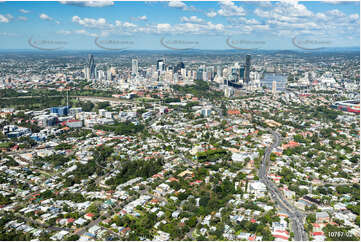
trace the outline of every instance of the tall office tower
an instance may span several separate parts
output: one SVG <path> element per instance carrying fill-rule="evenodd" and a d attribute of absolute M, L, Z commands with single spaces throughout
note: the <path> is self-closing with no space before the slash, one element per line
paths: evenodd
<path fill-rule="evenodd" d="M 277 83 L 278 82 L 274 81 L 272 83 L 272 94 L 275 95 L 276 93 Z"/>
<path fill-rule="evenodd" d="M 84 70 L 85 79 L 89 80 L 90 78 L 90 71 L 89 67 L 85 67 Z"/>
<path fill-rule="evenodd" d="M 112 68 L 111 67 L 109 68 L 108 69 L 106 73 L 107 80 L 110 81 L 112 80 Z"/>
<path fill-rule="evenodd" d="M 202 79 L 203 81 L 207 81 L 207 72 L 205 71 L 203 71 L 202 75 Z"/>
<path fill-rule="evenodd" d="M 91 54 L 89 54 L 88 64 L 89 72 L 89 79 L 96 79 L 96 67 L 93 55 Z"/>
<path fill-rule="evenodd" d="M 138 76 L 138 60 L 136 59 L 132 59 L 132 75 L 136 76 L 137 74 Z"/>
<path fill-rule="evenodd" d="M 245 72 L 245 68 L 244 67 L 240 67 L 239 71 L 240 79 L 243 80 L 244 80 Z"/>
<path fill-rule="evenodd" d="M 104 80 L 105 78 L 105 72 L 103 70 L 99 70 L 97 71 L 98 75 L 98 80 Z"/>
<path fill-rule="evenodd" d="M 157 71 L 165 71 L 165 61 L 163 58 L 162 60 L 158 60 L 157 63 Z"/>
<path fill-rule="evenodd" d="M 183 68 L 180 70 L 180 74 L 182 77 L 182 79 L 186 79 L 187 75 L 187 70 Z"/>
<path fill-rule="evenodd" d="M 238 82 L 240 78 L 240 71 L 239 67 L 235 65 L 235 66 L 231 68 L 231 74 L 233 77 L 232 81 L 233 80 L 236 80 L 234 81 Z"/>
<path fill-rule="evenodd" d="M 196 80 L 203 80 L 203 71 L 204 70 L 200 69 L 196 72 Z"/>
<path fill-rule="evenodd" d="M 174 71 L 176 73 L 182 71 L 180 70 L 185 68 L 185 66 L 183 62 L 182 62 L 180 62 L 175 66 Z"/>
<path fill-rule="evenodd" d="M 210 81 L 213 80 L 214 74 L 214 67 L 212 66 L 208 67 L 206 69 L 206 80 Z"/>
<path fill-rule="evenodd" d="M 218 66 L 217 67 L 217 76 L 220 77 L 222 76 L 222 69 L 220 65 Z"/>
<path fill-rule="evenodd" d="M 194 80 L 198 79 L 197 78 L 197 74 L 199 72 L 195 70 L 192 70 L 191 78 Z"/>
<path fill-rule="evenodd" d="M 148 79 L 150 79 L 152 76 L 154 72 L 152 68 L 147 68 L 145 77 Z"/>
<path fill-rule="evenodd" d="M 246 57 L 245 69 L 244 78 L 244 83 L 248 84 L 250 81 L 250 75 L 251 59 L 251 55 L 247 54 Z"/>
<path fill-rule="evenodd" d="M 172 83 L 173 81 L 173 71 L 171 70 L 167 70 L 165 73 L 165 81 L 168 83 Z"/>

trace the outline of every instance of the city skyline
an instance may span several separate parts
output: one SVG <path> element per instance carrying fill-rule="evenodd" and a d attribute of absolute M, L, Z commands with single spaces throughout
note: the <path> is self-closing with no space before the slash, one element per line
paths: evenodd
<path fill-rule="evenodd" d="M 17 2 L 0 0 L 0 241 L 316 241 L 360 241 L 360 3 L 331 1 L 318 2 L 285 0 L 281 1 L 149 1 L 121 2 L 105 0 L 88 1 Z"/>
<path fill-rule="evenodd" d="M 91 2 L 77 2 L 62 1 L 58 2 L 0 2 L 0 26 L 2 30 L 0 34 L 1 49 L 10 49 L 79 50 L 164 50 L 215 49 L 219 50 L 236 49 L 263 49 L 267 50 L 286 49 L 294 50 L 345 47 L 359 47 L 359 2 L 299 2 L 295 1 L 267 2 L 222 1 L 200 2 L 163 1 L 159 2 L 115 2 L 111 1 Z"/>

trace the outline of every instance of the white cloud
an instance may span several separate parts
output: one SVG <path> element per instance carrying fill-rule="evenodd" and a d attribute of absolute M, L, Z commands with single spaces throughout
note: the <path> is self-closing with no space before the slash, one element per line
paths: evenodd
<path fill-rule="evenodd" d="M 74 33 L 77 34 L 84 35 L 92 37 L 97 37 L 98 35 L 94 33 L 91 33 L 83 29 L 79 30 L 75 30 Z"/>
<path fill-rule="evenodd" d="M 199 23 L 203 22 L 203 19 L 199 18 L 196 16 L 187 17 L 183 16 L 181 19 L 182 22 L 188 22 Z"/>
<path fill-rule="evenodd" d="M 110 6 L 114 5 L 114 1 L 102 0 L 100 1 L 60 1 L 60 3 L 65 4 L 77 6 L 84 7 L 103 7 Z"/>
<path fill-rule="evenodd" d="M 27 21 L 29 19 L 27 17 L 23 16 L 19 16 L 18 19 L 23 21 Z"/>
<path fill-rule="evenodd" d="M 172 29 L 170 24 L 166 23 L 162 23 L 164 24 L 158 24 L 156 25 L 157 31 L 162 32 L 167 32 L 171 30 Z"/>
<path fill-rule="evenodd" d="M 73 16 L 72 18 L 72 22 L 77 23 L 85 27 L 94 28 L 109 28 L 113 27 L 113 25 L 107 23 L 106 19 L 102 18 L 97 19 L 87 18 L 83 18 L 83 19 L 78 16 Z"/>
<path fill-rule="evenodd" d="M 266 7 L 264 8 L 272 7 L 272 3 L 269 1 L 260 1 L 258 2 L 259 1 L 255 2 L 257 4 L 261 7 Z"/>
<path fill-rule="evenodd" d="M 315 17 L 321 20 L 326 20 L 329 18 L 323 13 L 318 13 L 314 16 L 317 16 Z"/>
<path fill-rule="evenodd" d="M 21 9 L 18 11 L 24 14 L 26 14 L 30 12 L 30 11 L 23 9 Z"/>
<path fill-rule="evenodd" d="M 281 1 L 283 2 L 278 2 L 275 6 L 275 7 L 268 10 L 264 10 L 257 8 L 254 12 L 257 16 L 267 18 L 281 19 L 285 17 L 295 19 L 299 17 L 309 17 L 313 15 L 312 12 L 307 9 L 304 5 L 297 3 L 297 1 Z"/>
<path fill-rule="evenodd" d="M 239 20 L 243 23 L 247 24 L 254 25 L 260 24 L 260 22 L 255 19 L 248 19 L 244 17 L 240 17 Z"/>
<path fill-rule="evenodd" d="M 5 16 L 10 20 L 12 20 L 14 17 L 10 14 L 6 14 Z"/>
<path fill-rule="evenodd" d="M 232 1 L 228 0 L 220 2 L 221 8 L 218 12 L 219 15 L 228 17 L 231 16 L 244 16 L 246 13 L 244 9 L 240 6 L 235 5 Z"/>
<path fill-rule="evenodd" d="M 10 21 L 7 17 L 1 14 L 0 15 L 0 23 L 9 23 Z"/>
<path fill-rule="evenodd" d="M 150 25 L 146 27 L 141 27 L 137 28 L 137 32 L 151 33 L 160 34 L 165 34 L 163 33 L 170 34 L 188 33 L 195 34 L 210 34 L 223 33 L 225 26 L 222 24 L 214 24 L 210 22 L 204 23 L 205 22 L 199 23 L 195 23 L 187 22 L 185 23 L 177 24 L 173 25 L 166 23 L 159 24 L 153 25 L 155 26 Z"/>
<path fill-rule="evenodd" d="M 135 28 L 137 25 L 134 24 L 129 22 L 125 22 L 123 25 L 123 27 L 130 28 Z"/>
<path fill-rule="evenodd" d="M 140 16 L 139 15 L 138 20 L 146 21 L 147 20 L 147 16 L 143 15 L 145 16 Z"/>
<path fill-rule="evenodd" d="M 357 14 L 353 14 L 348 17 L 352 20 L 358 20 L 359 19 L 359 15 Z"/>
<path fill-rule="evenodd" d="M 211 11 L 205 14 L 207 15 L 207 16 L 211 18 L 215 17 L 217 14 L 215 11 Z"/>
<path fill-rule="evenodd" d="M 147 21 L 148 20 L 147 16 L 143 15 L 143 16 L 134 17 L 130 18 L 134 21 Z"/>
<path fill-rule="evenodd" d="M 343 1 L 329 0 L 324 0 L 325 3 L 337 5 L 337 4 L 344 3 Z"/>
<path fill-rule="evenodd" d="M 214 24 L 210 22 L 207 22 L 207 25 L 205 27 L 206 29 L 211 30 L 222 31 L 224 29 L 224 25 L 222 24 Z"/>
<path fill-rule="evenodd" d="M 39 17 L 41 18 L 41 19 L 50 21 L 54 19 L 50 17 L 46 14 L 44 13 L 42 13 L 42 15 L 41 13 Z"/>
<path fill-rule="evenodd" d="M 327 12 L 327 13 L 333 16 L 339 17 L 343 17 L 346 15 L 344 13 L 337 9 L 334 9 Z"/>
<path fill-rule="evenodd" d="M 170 1 L 168 4 L 169 7 L 178 8 L 186 11 L 187 10 L 194 10 L 196 9 L 192 6 L 189 6 L 184 3 L 184 2 L 176 0 L 172 0 L 174 1 Z"/>
<path fill-rule="evenodd" d="M 253 30 L 270 28 L 274 34 L 278 33 L 293 36 L 304 33 L 311 33 L 320 36 L 320 35 L 331 36 L 339 35 L 347 31 L 350 34 L 355 34 L 347 30 L 348 27 L 352 28 L 356 34 L 359 34 L 359 25 L 358 16 L 346 16 L 344 13 L 337 9 L 325 12 L 320 12 L 314 13 L 308 9 L 305 5 L 298 3 L 298 1 L 283 1 L 281 2 L 272 3 L 272 7 L 268 8 L 258 8 L 254 10 L 254 14 L 259 17 L 266 24 L 260 25 L 256 24 L 252 26 L 252 23 L 245 20 L 237 27 L 242 28 L 241 24 L 250 24 Z"/>
<path fill-rule="evenodd" d="M 170 1 L 168 4 L 169 7 L 180 8 L 185 8 L 187 5 L 181 1 Z"/>

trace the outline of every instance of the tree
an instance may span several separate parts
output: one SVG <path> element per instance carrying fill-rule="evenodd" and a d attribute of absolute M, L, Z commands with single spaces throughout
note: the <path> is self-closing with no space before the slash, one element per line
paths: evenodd
<path fill-rule="evenodd" d="M 99 209 L 96 203 L 94 201 L 87 209 L 86 211 L 90 213 L 94 213 L 95 214 L 99 212 Z"/>
<path fill-rule="evenodd" d="M 67 150 L 72 148 L 73 146 L 71 144 L 65 143 L 62 143 L 58 144 L 56 147 L 55 145 L 55 150 Z"/>
<path fill-rule="evenodd" d="M 315 223 L 316 221 L 316 215 L 312 213 L 313 214 L 309 214 L 306 218 L 306 221 L 309 223 Z"/>
<path fill-rule="evenodd" d="M 193 216 L 194 217 L 188 218 L 190 219 L 186 221 L 186 223 L 188 226 L 192 228 L 196 226 L 197 222 L 197 217 Z"/>
<path fill-rule="evenodd" d="M 199 201 L 199 205 L 203 207 L 207 207 L 209 199 L 210 199 L 210 198 L 208 194 L 203 196 L 202 196 Z"/>
<path fill-rule="evenodd" d="M 78 236 L 80 235 L 74 234 L 66 238 L 66 241 L 75 241 L 79 240 L 80 237 Z"/>

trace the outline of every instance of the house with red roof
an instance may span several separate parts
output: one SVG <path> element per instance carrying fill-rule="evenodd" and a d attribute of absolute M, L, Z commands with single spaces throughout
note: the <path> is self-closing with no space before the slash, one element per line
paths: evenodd
<path fill-rule="evenodd" d="M 172 177 L 167 180 L 170 182 L 176 181 L 174 182 L 178 182 L 180 181 L 176 178 L 174 177 Z"/>
<path fill-rule="evenodd" d="M 93 219 L 95 215 L 92 213 L 88 213 L 84 215 L 84 219 L 85 218 L 89 220 L 92 220 Z"/>
<path fill-rule="evenodd" d="M 76 220 L 73 218 L 68 218 L 66 224 L 69 224 L 74 222 Z"/>
<path fill-rule="evenodd" d="M 288 241 L 289 237 L 290 237 L 288 231 L 284 230 L 275 230 L 272 232 L 272 236 L 278 239 L 279 240 L 283 240 Z"/>
<path fill-rule="evenodd" d="M 294 148 L 300 145 L 299 143 L 294 141 L 290 141 L 289 143 L 285 144 L 282 145 L 282 149 L 284 150 L 290 148 Z"/>
<path fill-rule="evenodd" d="M 274 182 L 278 184 L 278 182 L 279 184 L 282 177 L 278 175 L 274 174 L 269 174 L 268 177 L 272 179 Z"/>

